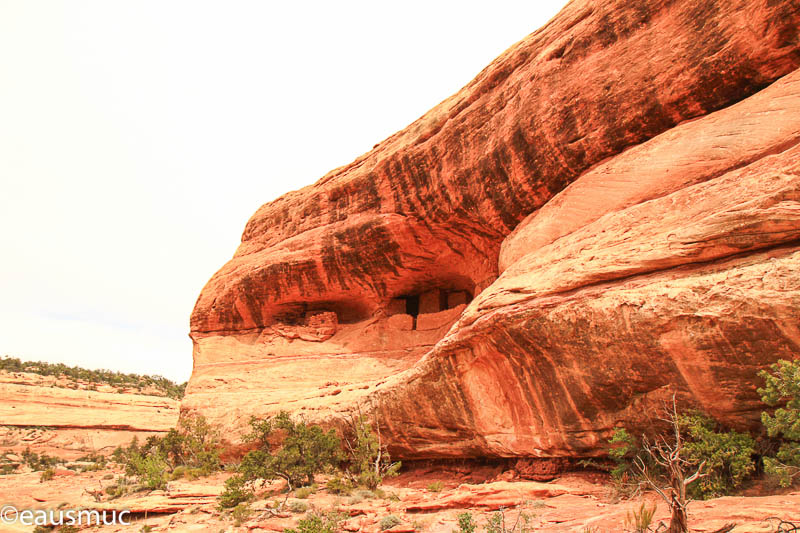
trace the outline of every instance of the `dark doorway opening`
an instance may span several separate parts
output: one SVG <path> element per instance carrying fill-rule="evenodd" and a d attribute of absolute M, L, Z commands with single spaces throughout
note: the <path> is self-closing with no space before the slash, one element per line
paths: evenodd
<path fill-rule="evenodd" d="M 412 329 L 416 329 L 416 324 L 417 318 L 419 314 L 420 295 L 411 295 L 403 297 L 405 301 L 406 307 L 406 314 L 413 316 L 413 322 Z"/>
<path fill-rule="evenodd" d="M 419 305 L 420 299 L 419 295 L 412 295 L 410 296 L 403 297 L 406 303 L 406 313 L 416 318 L 419 314 Z"/>

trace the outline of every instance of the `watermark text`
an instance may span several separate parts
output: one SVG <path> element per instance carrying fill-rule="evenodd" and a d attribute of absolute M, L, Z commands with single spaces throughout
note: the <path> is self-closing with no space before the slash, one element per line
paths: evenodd
<path fill-rule="evenodd" d="M 12 505 L 4 505 L 0 510 L 0 524 L 13 524 L 17 523 L 26 526 L 88 526 L 111 525 L 130 525 L 130 510 L 100 510 L 78 509 L 19 509 Z"/>

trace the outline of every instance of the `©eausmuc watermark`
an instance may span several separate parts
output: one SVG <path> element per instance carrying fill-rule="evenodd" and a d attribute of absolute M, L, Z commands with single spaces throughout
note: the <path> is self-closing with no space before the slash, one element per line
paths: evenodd
<path fill-rule="evenodd" d="M 0 524 L 11 524 L 18 523 L 25 526 L 88 526 L 111 525 L 130 525 L 129 516 L 130 510 L 115 510 L 61 509 L 19 509 L 12 505 L 4 505 L 0 510 Z"/>

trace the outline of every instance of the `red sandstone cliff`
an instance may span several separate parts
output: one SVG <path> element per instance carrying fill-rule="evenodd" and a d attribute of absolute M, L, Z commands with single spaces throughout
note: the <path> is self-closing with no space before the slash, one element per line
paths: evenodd
<path fill-rule="evenodd" d="M 777 358 L 800 354 L 800 147 L 800 4 L 791 0 L 575 1 L 544 27 L 506 51 L 465 88 L 351 164 L 260 208 L 248 223 L 235 257 L 211 278 L 198 299 L 191 321 L 195 365 L 183 406 L 236 431 L 247 416 L 287 409 L 325 420 L 361 401 L 378 407 L 395 452 L 405 457 L 487 456 L 555 456 L 592 454 L 614 424 L 636 422 L 672 388 L 722 419 L 743 426 L 757 414 L 755 372 Z"/>

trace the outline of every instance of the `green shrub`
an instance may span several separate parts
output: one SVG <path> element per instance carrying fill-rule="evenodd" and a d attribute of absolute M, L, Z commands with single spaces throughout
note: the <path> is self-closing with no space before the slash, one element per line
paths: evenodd
<path fill-rule="evenodd" d="M 641 461 L 657 477 L 663 473 L 661 467 L 653 461 L 651 457 L 643 449 L 640 441 L 635 438 L 624 428 L 616 428 L 608 442 L 609 446 L 608 451 L 609 456 L 613 463 L 612 467 L 589 460 L 582 462 L 583 464 L 607 470 L 611 476 L 615 496 L 619 498 L 631 498 L 636 496 L 641 492 L 644 482 L 640 472 L 635 465 L 635 461 Z"/>
<path fill-rule="evenodd" d="M 116 499 L 136 490 L 139 488 L 131 479 L 124 476 L 118 477 L 115 483 L 103 489 L 110 499 Z"/>
<path fill-rule="evenodd" d="M 98 464 L 105 466 L 107 462 L 107 457 L 98 453 L 94 452 L 76 459 L 77 462 L 90 462 Z"/>
<path fill-rule="evenodd" d="M 55 470 L 51 467 L 44 470 L 42 471 L 40 475 L 40 482 L 42 482 L 49 481 L 53 479 L 55 475 Z"/>
<path fill-rule="evenodd" d="M 141 447 L 135 436 L 128 447 L 119 447 L 112 454 L 112 458 L 125 466 L 127 475 L 136 476 L 145 488 L 154 489 L 164 489 L 169 479 L 177 479 L 184 476 L 196 477 L 200 475 L 207 475 L 220 469 L 220 449 L 219 436 L 201 415 L 190 415 L 182 418 L 177 429 L 172 429 L 162 437 L 150 436 Z"/>
<path fill-rule="evenodd" d="M 474 533 L 477 528 L 477 525 L 474 520 L 472 514 L 468 512 L 465 512 L 458 515 L 458 530 L 453 533 Z"/>
<path fill-rule="evenodd" d="M 290 512 L 295 513 L 302 513 L 307 511 L 309 507 L 307 503 L 300 500 L 293 500 L 289 502 L 289 508 Z"/>
<path fill-rule="evenodd" d="M 22 453 L 23 462 L 29 466 L 32 470 L 37 471 L 45 470 L 54 466 L 65 462 L 65 460 L 49 456 L 43 452 L 41 455 L 31 451 L 30 448 L 26 448 Z"/>
<path fill-rule="evenodd" d="M 316 484 L 309 486 L 300 488 L 295 491 L 295 497 L 299 499 L 305 499 L 317 492 L 317 485 Z"/>
<path fill-rule="evenodd" d="M 300 520 L 296 528 L 285 529 L 283 533 L 336 533 L 339 528 L 339 524 L 343 521 L 343 516 L 337 513 L 330 512 L 325 514 L 309 513 L 305 518 Z"/>
<path fill-rule="evenodd" d="M 610 473 L 615 480 L 621 480 L 624 476 L 632 471 L 632 467 L 633 459 L 640 451 L 635 439 L 625 428 L 618 428 L 614 430 L 611 439 L 608 441 L 611 446 L 608 453 L 610 458 L 615 462 L 615 466 Z"/>
<path fill-rule="evenodd" d="M 383 499 L 387 497 L 387 493 L 379 488 L 373 490 L 367 489 L 363 489 L 351 492 L 351 496 L 349 500 L 350 504 L 359 503 L 365 500 L 378 499 Z"/>
<path fill-rule="evenodd" d="M 219 506 L 223 509 L 236 507 L 239 504 L 250 501 L 254 496 L 254 492 L 249 483 L 242 475 L 234 475 L 226 480 L 224 489 L 219 498 Z"/>
<path fill-rule="evenodd" d="M 180 465 L 199 471 L 200 475 L 207 475 L 220 469 L 220 438 L 218 433 L 207 421 L 202 415 L 188 415 L 181 418 L 177 429 L 172 429 L 157 444 L 158 449 L 167 457 L 171 464 L 176 466 Z"/>
<path fill-rule="evenodd" d="M 345 495 L 349 494 L 354 488 L 353 484 L 347 479 L 343 478 L 338 474 L 329 479 L 326 484 L 326 488 L 330 493 L 334 494 Z"/>
<path fill-rule="evenodd" d="M 642 502 L 638 510 L 635 509 L 626 513 L 626 527 L 632 529 L 634 533 L 645 533 L 649 532 L 657 506 L 654 504 L 652 508 L 648 508 L 645 502 Z"/>
<path fill-rule="evenodd" d="M 380 520 L 379 525 L 381 532 L 392 528 L 402 523 L 400 519 L 394 515 L 387 515 Z"/>
<path fill-rule="evenodd" d="M 168 466 L 166 461 L 161 455 L 155 454 L 150 455 L 136 455 L 132 457 L 126 465 L 126 474 L 136 476 L 144 488 L 152 490 L 162 490 L 166 488 L 168 477 Z"/>
<path fill-rule="evenodd" d="M 687 459 L 696 466 L 705 462 L 704 471 L 709 474 L 689 487 L 690 495 L 706 499 L 724 495 L 739 487 L 753 473 L 755 466 L 753 459 L 755 452 L 755 441 L 750 435 L 733 431 L 722 431 L 714 420 L 700 413 L 695 412 L 685 415 L 680 415 L 678 420 L 681 430 L 686 436 L 685 450 Z"/>
<path fill-rule="evenodd" d="M 530 533 L 534 531 L 531 525 L 533 517 L 526 513 L 520 512 L 516 519 L 506 522 L 505 511 L 502 509 L 492 515 L 487 522 L 485 529 L 485 533 Z"/>
<path fill-rule="evenodd" d="M 800 476 L 800 359 L 792 361 L 781 360 L 771 366 L 771 372 L 763 371 L 758 375 L 765 380 L 765 386 L 758 389 L 761 399 L 768 405 L 773 407 L 783 403 L 782 407 L 775 409 L 773 414 L 762 413 L 762 421 L 770 437 L 781 438 L 780 446 L 775 457 L 764 457 L 765 473 L 777 478 L 781 486 L 785 487 L 791 485 L 795 477 Z"/>
<path fill-rule="evenodd" d="M 107 458 L 103 455 L 96 453 L 90 453 L 75 460 L 76 463 L 90 463 L 88 464 L 78 464 L 67 467 L 78 472 L 89 472 L 102 470 L 106 468 L 107 464 Z"/>
<path fill-rule="evenodd" d="M 188 467 L 181 465 L 174 468 L 170 476 L 170 479 L 175 480 L 180 479 L 187 475 Z"/>
<path fill-rule="evenodd" d="M 755 441 L 750 435 L 733 431 L 725 431 L 712 419 L 698 411 L 678 415 L 678 425 L 684 441 L 683 457 L 688 461 L 688 465 L 698 466 L 705 462 L 703 470 L 707 475 L 698 480 L 688 488 L 689 495 L 695 498 L 709 498 L 724 495 L 739 487 L 754 471 Z M 644 452 L 641 446 L 626 429 L 616 429 L 610 441 L 609 455 L 616 465 L 610 471 L 619 495 L 632 496 L 638 493 L 642 482 L 641 475 L 634 465 L 635 461 L 640 461 L 654 479 L 661 479 L 664 474 L 663 468 L 655 462 L 653 456 Z"/>
<path fill-rule="evenodd" d="M 282 479 L 286 481 L 290 489 L 303 485 L 312 485 L 316 474 L 332 470 L 341 460 L 341 442 L 334 430 L 324 431 L 319 425 L 309 425 L 303 421 L 294 421 L 287 412 L 283 411 L 271 419 L 261 419 L 251 418 L 250 423 L 252 430 L 244 439 L 249 442 L 256 442 L 257 448 L 246 453 L 238 470 L 247 481 Z M 283 436 L 280 446 L 275 451 L 270 443 L 272 437 L 277 431 Z"/>
<path fill-rule="evenodd" d="M 365 415 L 350 418 L 350 434 L 346 441 L 349 457 L 349 464 L 347 468 L 348 476 L 355 485 L 360 485 L 374 490 L 385 478 L 396 476 L 401 466 L 401 462 L 392 462 L 388 451 L 381 441 L 380 433 L 375 431 Z"/>
<path fill-rule="evenodd" d="M 356 493 L 366 499 L 384 499 L 386 495 L 385 491 L 379 488 L 373 489 L 366 489 L 360 490 Z"/>
<path fill-rule="evenodd" d="M 442 491 L 443 489 L 443 483 L 440 481 L 430 483 L 427 487 L 427 491 L 437 493 Z"/>
<path fill-rule="evenodd" d="M 249 505 L 249 504 L 243 502 L 236 505 L 231 512 L 231 516 L 234 520 L 234 524 L 238 527 L 248 520 L 253 513 L 253 511 Z"/>

